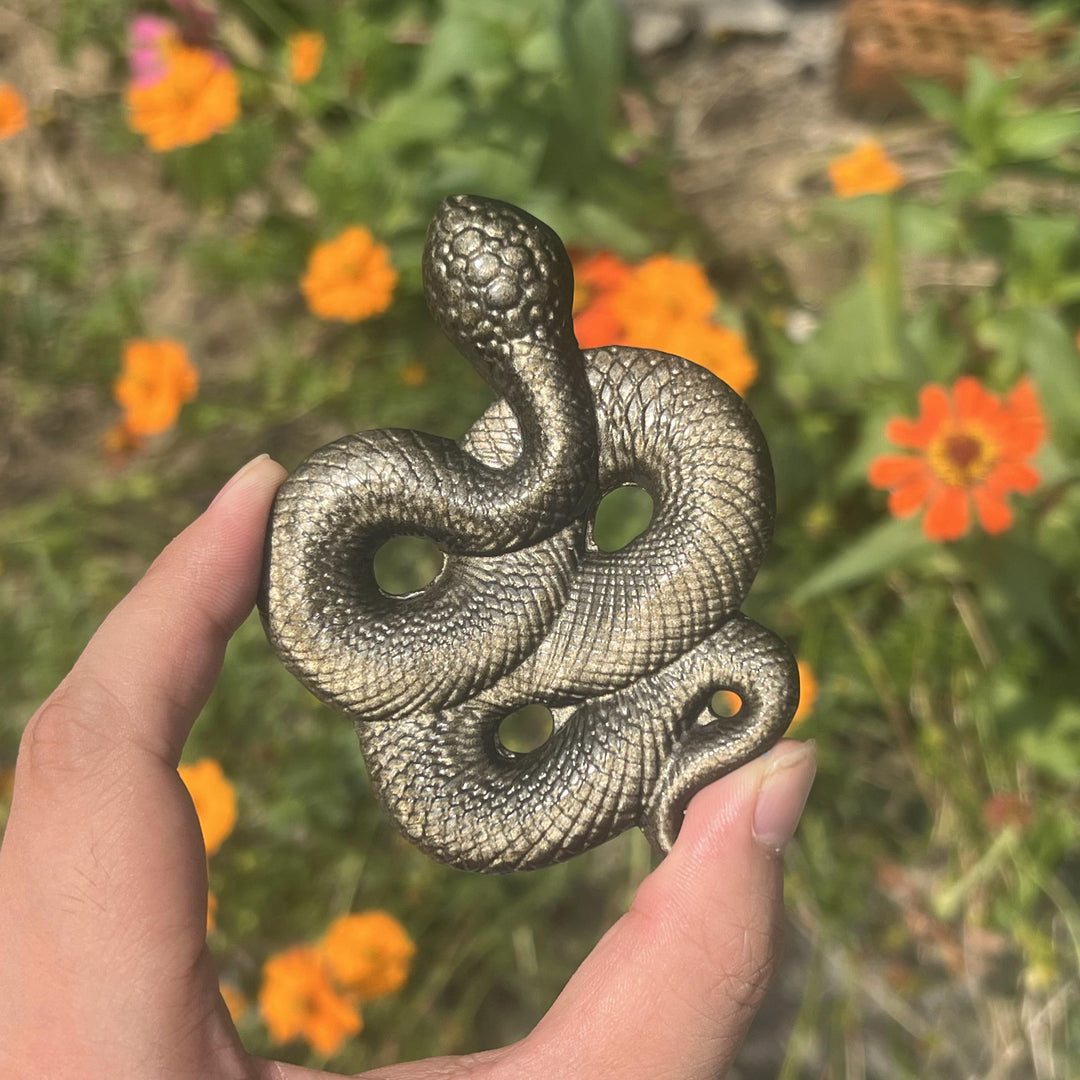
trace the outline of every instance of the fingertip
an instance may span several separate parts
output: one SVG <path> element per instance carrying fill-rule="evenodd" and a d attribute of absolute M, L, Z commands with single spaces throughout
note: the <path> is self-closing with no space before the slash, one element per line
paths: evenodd
<path fill-rule="evenodd" d="M 770 850 L 782 849 L 792 836 L 808 796 L 816 770 L 816 746 L 815 742 L 784 739 L 765 753 L 702 789 L 691 800 L 671 854 L 701 849 L 716 851 L 731 842 L 733 830 L 748 826 L 742 831 Z"/>
<path fill-rule="evenodd" d="M 755 801 L 752 828 L 753 838 L 757 844 L 773 854 L 781 853 L 793 836 L 808 798 L 816 773 L 816 745 L 813 739 L 805 742 L 791 741 L 781 745 L 765 760 L 765 769 Z"/>
<path fill-rule="evenodd" d="M 232 506 L 254 501 L 261 501 L 274 494 L 287 475 L 287 471 L 267 454 L 263 453 L 255 457 L 239 469 L 223 486 L 210 504 L 210 509 L 218 508 L 224 505 Z"/>
<path fill-rule="evenodd" d="M 776 859 L 792 836 L 812 783 L 815 769 L 815 744 L 785 739 L 768 751 L 702 789 L 692 797 L 672 850 L 640 887 L 633 905 L 678 938 L 685 937 L 704 911 L 720 902 L 728 911 L 746 904 L 751 895 L 762 916 L 766 908 L 780 904 L 780 859 Z"/>

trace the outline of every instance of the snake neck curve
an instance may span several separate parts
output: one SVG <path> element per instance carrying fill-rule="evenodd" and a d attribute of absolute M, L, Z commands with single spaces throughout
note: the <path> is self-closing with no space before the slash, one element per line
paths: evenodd
<path fill-rule="evenodd" d="M 518 534 L 511 546 L 524 546 L 548 535 L 586 511 L 595 494 L 598 451 L 595 409 L 583 358 L 572 329 L 573 271 L 562 242 L 547 225 L 516 207 L 483 196 L 461 195 L 445 199 L 429 228 L 423 261 L 424 287 L 430 310 L 445 334 L 515 414 L 520 450 L 513 464 L 484 479 L 486 505 L 504 521 L 503 535 Z"/>

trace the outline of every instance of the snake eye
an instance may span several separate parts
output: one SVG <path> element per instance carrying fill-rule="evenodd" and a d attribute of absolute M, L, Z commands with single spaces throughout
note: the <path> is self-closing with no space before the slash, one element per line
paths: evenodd
<path fill-rule="evenodd" d="M 647 529 L 651 523 L 654 509 L 654 502 L 648 491 L 636 484 L 628 483 L 615 488 L 603 496 L 597 506 L 593 522 L 593 541 L 599 550 L 606 553 L 619 551 Z"/>
<path fill-rule="evenodd" d="M 379 547 L 374 556 L 374 574 L 377 585 L 386 594 L 393 596 L 407 596 L 421 591 L 429 586 L 440 574 L 445 564 L 445 555 L 430 539 L 418 536 L 401 535 L 390 538 Z"/>
<path fill-rule="evenodd" d="M 529 704 L 507 715 L 499 724 L 497 731 L 497 741 L 504 750 L 516 755 L 528 754 L 544 745 L 551 736 L 554 726 L 554 718 L 550 709 L 540 704 Z"/>

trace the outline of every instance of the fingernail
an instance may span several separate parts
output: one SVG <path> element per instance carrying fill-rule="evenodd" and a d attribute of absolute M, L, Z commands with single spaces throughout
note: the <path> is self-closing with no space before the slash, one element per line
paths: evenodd
<path fill-rule="evenodd" d="M 816 746 L 813 739 L 805 742 L 780 744 L 772 754 L 758 791 L 754 813 L 752 830 L 755 841 L 772 852 L 781 852 L 794 833 L 811 789 L 816 770 Z"/>
<path fill-rule="evenodd" d="M 225 494 L 247 475 L 259 468 L 263 462 L 269 460 L 269 454 L 262 453 L 245 464 L 229 479 L 219 491 L 210 504 L 212 506 L 218 502 Z"/>

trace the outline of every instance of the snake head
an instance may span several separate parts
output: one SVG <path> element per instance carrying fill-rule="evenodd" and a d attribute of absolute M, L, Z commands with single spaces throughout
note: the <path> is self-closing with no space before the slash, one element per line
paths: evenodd
<path fill-rule="evenodd" d="M 576 348 L 572 325 L 573 271 L 562 241 L 547 225 L 517 207 L 493 199 L 472 195 L 458 195 L 445 198 L 429 228 L 423 261 L 424 289 L 432 314 L 447 336 L 478 368 L 483 375 L 498 385 L 500 364 L 514 347 L 535 345 Z"/>

